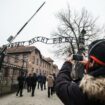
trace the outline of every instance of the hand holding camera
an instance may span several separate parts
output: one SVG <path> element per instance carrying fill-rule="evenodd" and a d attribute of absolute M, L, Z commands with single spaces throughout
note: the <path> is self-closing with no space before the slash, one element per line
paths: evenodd
<path fill-rule="evenodd" d="M 78 54 L 73 54 L 73 60 L 79 61 L 83 61 L 83 56 Z"/>
<path fill-rule="evenodd" d="M 82 55 L 76 54 L 72 54 L 71 56 L 67 58 L 67 61 L 71 62 L 73 65 L 75 60 L 76 61 L 77 61 L 85 65 L 86 63 L 87 65 L 88 60 L 84 55 L 83 53 Z"/>

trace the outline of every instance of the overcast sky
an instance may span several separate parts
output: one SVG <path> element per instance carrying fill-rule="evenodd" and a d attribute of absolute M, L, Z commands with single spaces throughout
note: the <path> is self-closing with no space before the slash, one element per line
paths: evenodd
<path fill-rule="evenodd" d="M 33 14 L 39 7 L 44 1 L 46 1 L 45 5 L 41 8 L 41 9 L 29 23 L 24 29 L 18 36 L 15 40 L 16 41 L 24 41 L 28 40 L 37 36 L 42 36 L 50 38 L 52 32 L 56 29 L 58 22 L 57 18 L 55 16 L 60 10 L 65 9 L 63 10 L 67 9 L 67 4 L 69 4 L 72 11 L 76 10 L 76 11 L 80 12 L 82 8 L 86 8 L 94 17 L 99 17 L 99 19 L 98 24 L 101 25 L 105 23 L 105 0 L 5 0 L 0 0 L 0 46 L 9 42 L 6 41 L 9 36 L 12 35 L 14 36 L 18 31 Z M 42 43 L 35 43 L 34 45 L 42 52 L 40 53 L 46 57 L 48 57 L 48 56 L 54 59 L 55 61 L 54 63 L 58 65 L 59 67 L 60 68 L 63 62 L 61 59 L 59 59 L 55 58 L 53 52 L 52 54 L 53 47 L 50 45 L 46 45 Z"/>

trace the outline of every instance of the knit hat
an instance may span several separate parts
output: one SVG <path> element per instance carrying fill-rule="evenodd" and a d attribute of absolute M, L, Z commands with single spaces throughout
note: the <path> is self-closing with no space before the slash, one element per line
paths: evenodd
<path fill-rule="evenodd" d="M 93 59 L 94 61 L 101 65 L 105 66 L 105 39 L 100 39 L 102 40 L 97 40 L 93 42 L 89 45 L 89 58 Z"/>

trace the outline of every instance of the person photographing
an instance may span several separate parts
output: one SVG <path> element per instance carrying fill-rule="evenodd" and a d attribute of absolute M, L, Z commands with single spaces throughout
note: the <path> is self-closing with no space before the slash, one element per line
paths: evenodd
<path fill-rule="evenodd" d="M 101 39 L 103 40 L 97 40 L 93 42 L 89 45 L 88 54 L 88 60 L 84 59 L 81 61 L 77 61 L 81 63 L 86 67 L 84 76 L 82 78 L 80 81 L 74 81 L 71 76 L 70 73 L 71 75 L 73 65 L 73 61 L 72 57 L 70 57 L 66 60 L 58 74 L 56 78 L 55 86 L 56 92 L 56 93 L 61 100 L 64 104 L 65 105 L 105 105 L 105 40 Z"/>

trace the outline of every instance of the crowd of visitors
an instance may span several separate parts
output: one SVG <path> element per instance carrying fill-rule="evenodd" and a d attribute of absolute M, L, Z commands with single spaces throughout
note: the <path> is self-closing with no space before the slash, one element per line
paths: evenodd
<path fill-rule="evenodd" d="M 47 89 L 47 93 L 49 98 L 50 98 L 51 94 L 52 96 L 55 90 L 54 88 L 55 84 L 54 86 L 55 82 L 56 76 L 55 74 L 51 74 L 47 75 L 45 73 L 41 74 L 41 73 L 38 74 L 34 73 L 30 73 L 25 76 L 23 75 L 25 74 L 21 73 L 20 74 L 17 79 L 18 83 L 18 87 L 16 95 L 17 97 L 19 95 L 21 98 L 23 95 L 23 89 L 26 88 L 28 93 L 29 92 L 30 92 L 32 97 L 35 95 L 35 91 L 36 87 L 42 91 Z"/>

